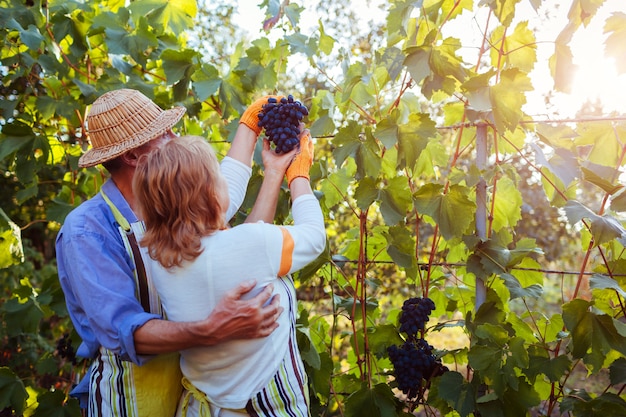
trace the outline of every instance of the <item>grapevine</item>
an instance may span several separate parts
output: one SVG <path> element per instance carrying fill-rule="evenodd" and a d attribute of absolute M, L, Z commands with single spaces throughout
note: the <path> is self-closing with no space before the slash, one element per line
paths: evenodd
<path fill-rule="evenodd" d="M 263 105 L 262 110 L 259 114 L 258 126 L 264 128 L 269 141 L 274 143 L 276 152 L 283 153 L 291 151 L 299 142 L 298 136 L 300 132 L 299 126 L 304 116 L 308 115 L 308 109 L 298 101 L 294 100 L 293 95 L 288 95 L 287 97 L 283 97 L 279 100 L 273 97 L 268 98 L 268 103 Z"/>

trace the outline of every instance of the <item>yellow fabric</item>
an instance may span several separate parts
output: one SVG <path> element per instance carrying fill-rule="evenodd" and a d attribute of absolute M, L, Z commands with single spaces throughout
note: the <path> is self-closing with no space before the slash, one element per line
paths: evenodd
<path fill-rule="evenodd" d="M 258 120 L 259 122 L 258 114 L 262 112 L 262 106 L 268 103 L 268 98 L 275 98 L 278 102 L 285 96 L 277 95 L 268 95 L 256 100 L 250 105 L 244 112 L 240 119 L 240 123 L 243 123 L 256 133 L 257 137 L 260 133 L 262 128 L 258 126 Z"/>
<path fill-rule="evenodd" d="M 136 409 L 138 417 L 171 417 L 175 415 L 183 388 L 181 384 L 182 373 L 180 369 L 180 354 L 176 352 L 168 354 L 158 355 L 145 364 L 140 366 L 129 362 L 122 362 L 120 372 L 133 376 L 131 380 L 125 379 L 123 384 L 128 384 L 124 391 L 128 393 L 127 402 L 127 409 Z M 136 262 L 142 262 L 141 258 L 135 261 L 130 245 L 128 235 L 131 231 L 131 227 L 128 221 L 102 190 L 100 192 L 121 228 L 126 232 L 120 232 L 130 257 Z M 149 308 L 153 314 L 162 314 L 160 303 L 157 299 L 153 308 Z M 137 269 L 135 273 L 136 285 L 139 286 L 137 273 Z"/>
<path fill-rule="evenodd" d="M 173 417 L 176 413 L 178 403 L 182 393 L 182 386 L 180 383 L 182 376 L 179 363 L 180 360 L 178 352 L 169 354 L 159 355 L 147 363 L 141 366 L 133 365 L 133 380 L 135 388 L 137 407 L 139 417 Z"/>
<path fill-rule="evenodd" d="M 101 188 L 100 193 L 101 195 L 109 207 L 113 214 L 115 219 L 122 228 L 127 232 L 131 229 L 130 225 L 126 218 L 123 216 L 119 210 L 112 202 Z"/>
<path fill-rule="evenodd" d="M 206 394 L 197 389 L 186 377 L 182 377 L 182 386 L 187 390 L 183 396 L 182 411 L 182 417 L 186 417 L 188 410 L 190 401 L 192 397 L 198 402 L 199 406 L 198 417 L 211 417 L 210 404 Z"/>
<path fill-rule="evenodd" d="M 309 171 L 313 161 L 314 151 L 313 144 L 311 140 L 310 134 L 307 129 L 306 134 L 303 134 L 300 140 L 299 150 L 298 150 L 294 159 L 288 168 L 286 174 L 288 184 L 289 186 L 294 178 L 303 177 L 308 180 L 310 178 Z"/>
<path fill-rule="evenodd" d="M 186 391 L 183 395 L 182 401 L 181 416 L 183 417 L 187 417 L 188 412 L 191 399 L 195 399 L 198 403 L 198 417 L 211 417 L 210 402 L 206 394 L 193 385 L 193 383 L 183 376 L 181 382 Z M 242 414 L 247 414 L 246 409 L 229 409 Z"/>

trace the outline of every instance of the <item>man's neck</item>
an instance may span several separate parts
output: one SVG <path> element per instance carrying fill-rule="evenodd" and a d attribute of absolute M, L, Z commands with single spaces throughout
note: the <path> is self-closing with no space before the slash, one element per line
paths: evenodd
<path fill-rule="evenodd" d="M 134 172 L 134 168 L 127 167 L 123 167 L 116 172 L 111 174 L 111 178 L 129 205 L 132 210 L 136 213 L 135 206 L 135 202 L 134 195 L 132 189 L 132 180 Z"/>

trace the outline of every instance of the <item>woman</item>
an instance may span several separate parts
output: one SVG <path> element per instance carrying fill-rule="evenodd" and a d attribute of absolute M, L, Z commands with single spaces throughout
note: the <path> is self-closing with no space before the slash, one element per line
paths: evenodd
<path fill-rule="evenodd" d="M 296 343 L 295 330 L 296 304 L 294 284 L 288 274 L 302 268 L 319 256 L 324 249 L 326 241 L 322 211 L 309 185 L 309 170 L 312 163 L 313 153 L 309 132 L 305 129 L 300 137 L 300 148 L 286 172 L 292 200 L 293 226 L 279 226 L 262 223 L 243 224 L 230 229 L 225 226 L 225 212 L 228 205 L 228 189 L 211 146 L 201 137 L 187 136 L 170 142 L 146 155 L 136 170 L 133 185 L 138 206 L 145 223 L 146 231 L 141 243 L 152 261 L 147 264 L 169 320 L 178 321 L 198 320 L 207 316 L 222 297 L 241 280 L 256 278 L 259 285 L 258 290 L 272 282 L 285 312 L 278 320 L 279 326 L 268 338 L 232 341 L 216 347 L 193 348 L 181 352 L 181 367 L 186 394 L 179 408 L 179 415 L 207 415 L 210 408 L 211 416 L 272 415 L 309 416 L 306 376 Z M 265 151 L 269 148 L 268 142 L 264 142 Z"/>

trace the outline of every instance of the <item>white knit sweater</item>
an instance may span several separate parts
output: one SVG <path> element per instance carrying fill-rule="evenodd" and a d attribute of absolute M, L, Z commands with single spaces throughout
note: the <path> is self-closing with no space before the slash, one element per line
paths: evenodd
<path fill-rule="evenodd" d="M 290 273 L 300 269 L 315 259 L 323 251 L 326 241 L 323 217 L 318 201 L 311 193 L 295 199 L 292 206 L 293 226 L 278 226 L 259 222 L 241 225 L 215 233 L 202 239 L 203 252 L 197 259 L 178 268 L 167 270 L 154 261 L 148 262 L 146 266 L 156 286 L 169 321 L 191 321 L 205 319 L 227 292 L 242 282 L 252 279 L 257 280 L 258 285 L 252 296 L 269 283 L 274 281 L 274 294 L 280 294 L 281 305 L 288 311 L 289 303 L 295 308 L 295 300 L 291 278 L 277 278 L 281 263 L 291 259 Z M 283 313 L 278 321 L 279 327 L 270 336 L 260 339 L 230 341 L 216 346 L 189 349 L 181 352 L 181 368 L 184 375 L 198 388 L 207 394 L 210 401 L 218 407 L 238 409 L 245 407 L 247 401 L 267 383 L 277 370 L 286 352 L 291 323 L 287 314 Z M 293 238 L 293 251 L 283 252 L 284 237 L 281 227 Z"/>

